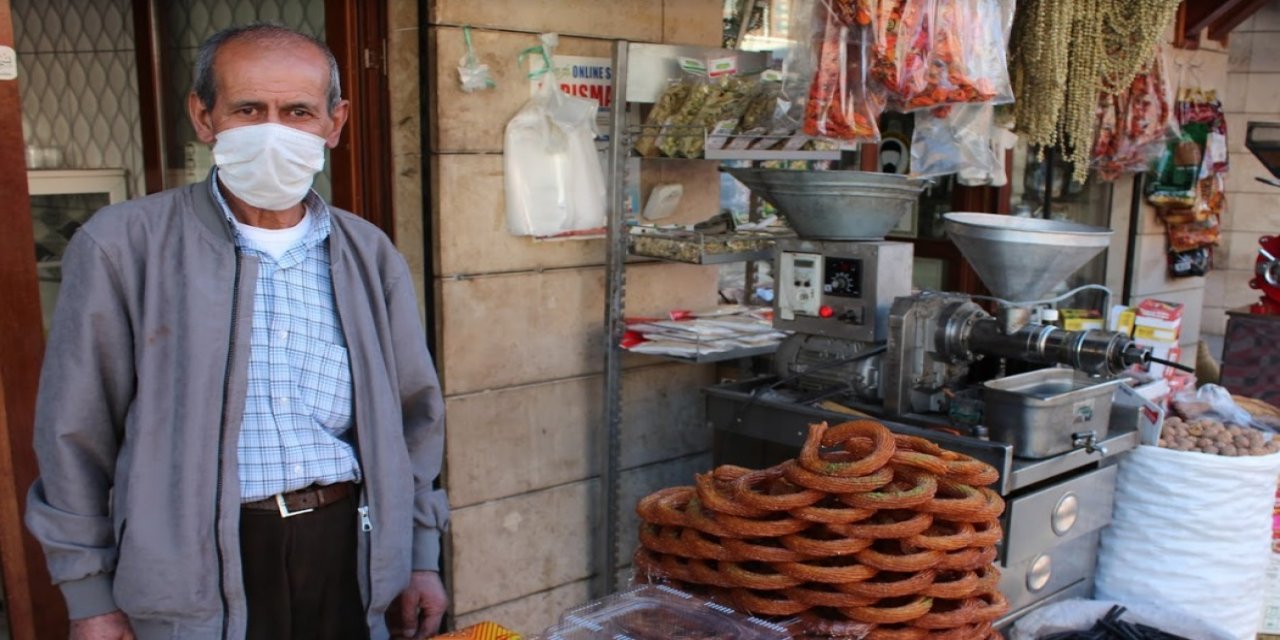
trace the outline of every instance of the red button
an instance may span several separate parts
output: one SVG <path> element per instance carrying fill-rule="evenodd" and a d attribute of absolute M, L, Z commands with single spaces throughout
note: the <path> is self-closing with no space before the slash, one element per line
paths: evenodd
<path fill-rule="evenodd" d="M 818 309 L 818 315 L 823 318 L 829 318 L 834 316 L 835 314 L 834 310 L 830 306 L 824 305 Z"/>

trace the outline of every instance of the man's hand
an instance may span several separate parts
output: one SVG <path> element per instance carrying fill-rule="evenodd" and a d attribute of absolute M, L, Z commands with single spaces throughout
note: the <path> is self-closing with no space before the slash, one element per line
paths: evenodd
<path fill-rule="evenodd" d="M 118 610 L 109 613 L 82 619 L 71 620 L 70 631 L 70 640 L 134 640 L 135 638 L 127 618 L 123 612 Z"/>
<path fill-rule="evenodd" d="M 401 637 L 421 640 L 438 631 L 448 603 L 446 592 L 438 573 L 433 571 L 413 571 L 409 584 L 392 605 L 389 611 L 389 622 L 393 633 Z"/>

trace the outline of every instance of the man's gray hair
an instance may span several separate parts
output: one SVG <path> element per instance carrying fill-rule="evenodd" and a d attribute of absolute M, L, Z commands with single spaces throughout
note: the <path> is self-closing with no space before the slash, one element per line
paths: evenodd
<path fill-rule="evenodd" d="M 221 46 L 231 41 L 243 39 L 258 42 L 280 43 L 290 41 L 310 43 L 318 48 L 327 59 L 330 73 L 327 101 L 327 108 L 331 114 L 341 100 L 341 86 L 336 58 L 324 42 L 315 37 L 278 24 L 260 23 L 224 29 L 211 36 L 198 49 L 194 71 L 193 90 L 205 108 L 212 109 L 216 101 L 217 83 L 214 71 L 214 60 Z"/>

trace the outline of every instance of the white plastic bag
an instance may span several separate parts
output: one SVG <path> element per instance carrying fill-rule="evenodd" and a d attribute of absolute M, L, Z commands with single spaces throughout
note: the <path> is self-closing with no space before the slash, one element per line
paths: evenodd
<path fill-rule="evenodd" d="M 599 104 L 593 100 L 569 96 L 559 89 L 553 75 L 549 73 L 551 50 L 555 43 L 555 34 L 544 34 L 541 50 L 544 66 L 530 75 L 544 77 L 537 92 L 506 125 L 504 143 L 504 178 L 508 229 L 513 235 L 546 237 L 567 232 L 603 227 L 605 223 L 606 188 L 602 168 L 594 142 L 596 135 L 595 120 Z"/>
<path fill-rule="evenodd" d="M 496 84 L 493 79 L 488 65 L 480 62 L 473 47 L 470 25 L 463 26 L 466 53 L 460 60 L 458 67 L 460 84 L 463 91 L 469 93 L 480 90 L 495 88 Z"/>
<path fill-rule="evenodd" d="M 1280 455 L 1227 457 L 1141 445 L 1120 463 L 1112 523 L 1102 533 L 1095 588 L 1097 598 L 1180 610 L 1228 631 L 1242 640 L 1255 638 L 1261 619 L 1266 582 L 1265 572 L 1271 555 L 1272 514 L 1280 465 Z"/>

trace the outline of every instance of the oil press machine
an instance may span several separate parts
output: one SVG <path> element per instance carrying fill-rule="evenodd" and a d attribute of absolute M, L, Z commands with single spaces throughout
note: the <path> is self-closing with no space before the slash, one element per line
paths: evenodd
<path fill-rule="evenodd" d="M 913 245 L 883 239 L 902 216 L 912 212 L 924 184 L 898 175 L 842 171 L 810 172 L 761 169 L 728 169 L 740 181 L 777 208 L 799 237 L 779 241 L 774 252 L 774 327 L 793 332 L 775 354 L 772 376 L 718 385 L 705 390 L 708 422 L 714 431 L 717 463 L 763 466 L 794 455 L 812 421 L 841 422 L 856 414 L 875 417 L 897 432 L 929 438 L 943 446 L 986 461 L 1001 471 L 996 489 L 1007 501 L 999 560 L 1003 574 L 1000 587 L 1012 607 L 1002 626 L 1037 606 L 1060 599 L 1090 595 L 1100 531 L 1110 520 L 1118 456 L 1137 445 L 1140 412 L 1115 376 L 1133 365 L 1149 363 L 1151 354 L 1124 335 L 1100 330 L 1069 331 L 1032 321 L 1044 295 L 1109 245 L 1110 230 L 1075 223 L 975 213 L 950 213 L 945 215 L 945 230 L 998 302 L 992 315 L 968 294 L 912 290 Z"/>

